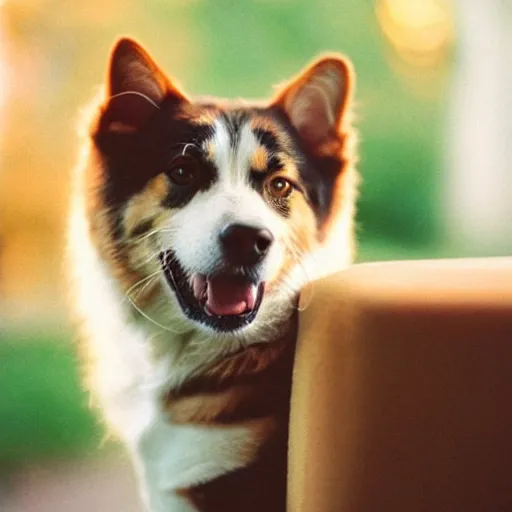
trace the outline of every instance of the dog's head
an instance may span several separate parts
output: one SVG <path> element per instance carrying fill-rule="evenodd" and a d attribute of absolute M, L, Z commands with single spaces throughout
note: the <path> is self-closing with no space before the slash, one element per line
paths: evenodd
<path fill-rule="evenodd" d="M 190 328 L 225 333 L 237 333 L 273 322 L 290 309 L 290 304 L 305 281 L 346 265 L 350 253 L 354 174 L 351 158 L 349 112 L 352 83 L 351 65 L 341 56 L 329 56 L 316 61 L 288 84 L 267 104 L 228 103 L 217 100 L 190 101 L 137 43 L 123 38 L 112 51 L 105 99 L 92 129 L 93 152 L 86 173 L 88 216 L 96 246 L 122 289 L 141 309 L 157 302 L 173 317 L 183 320 Z M 332 267 L 321 254 L 328 250 Z"/>

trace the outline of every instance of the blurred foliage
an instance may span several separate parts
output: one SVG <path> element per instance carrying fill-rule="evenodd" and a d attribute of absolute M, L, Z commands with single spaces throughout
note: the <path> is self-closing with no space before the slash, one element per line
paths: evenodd
<path fill-rule="evenodd" d="M 18 331 L 2 332 L 0 347 L 0 359 L 2 367 L 0 374 L 0 387 L 3 391 L 0 403 L 0 467 L 10 467 L 39 458 L 55 458 L 92 451 L 99 446 L 100 436 L 100 429 L 87 408 L 87 398 L 79 384 L 75 355 L 64 334 Z"/>

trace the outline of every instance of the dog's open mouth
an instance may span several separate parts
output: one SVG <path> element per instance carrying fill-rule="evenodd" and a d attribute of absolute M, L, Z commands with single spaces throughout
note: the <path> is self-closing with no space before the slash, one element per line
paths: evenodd
<path fill-rule="evenodd" d="M 183 311 L 189 318 L 202 323 L 218 331 L 233 331 L 249 325 L 255 318 L 263 299 L 264 287 L 264 282 L 255 282 L 246 276 L 225 272 L 220 272 L 210 275 L 196 273 L 189 276 L 182 268 L 172 251 L 165 251 L 160 254 L 160 260 L 167 281 L 176 294 L 179 303 Z"/>

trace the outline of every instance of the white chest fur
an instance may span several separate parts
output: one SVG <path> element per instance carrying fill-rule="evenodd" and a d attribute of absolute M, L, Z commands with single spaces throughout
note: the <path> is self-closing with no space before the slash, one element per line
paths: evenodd
<path fill-rule="evenodd" d="M 173 424 L 171 416 L 164 410 L 162 397 L 173 381 L 179 381 L 194 368 L 194 359 L 188 359 L 188 364 L 177 363 L 181 348 L 179 339 L 169 341 L 165 355 L 157 358 L 151 352 L 153 332 L 145 326 L 140 326 L 131 321 L 128 314 L 129 305 L 108 274 L 87 237 L 83 218 L 78 214 L 73 220 L 71 247 L 76 285 L 76 304 L 82 320 L 90 358 L 89 384 L 109 426 L 126 445 L 131 453 L 141 485 L 144 501 L 151 512 L 186 512 L 194 510 L 193 506 L 176 491 L 205 482 L 247 464 L 254 454 L 260 437 L 268 432 L 268 424 L 263 433 L 257 422 L 223 428 Z"/>

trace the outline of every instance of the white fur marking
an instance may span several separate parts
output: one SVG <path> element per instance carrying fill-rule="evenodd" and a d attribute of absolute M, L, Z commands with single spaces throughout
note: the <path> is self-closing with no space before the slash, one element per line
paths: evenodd
<path fill-rule="evenodd" d="M 213 142 L 215 150 L 214 151 L 214 160 L 220 179 L 224 173 L 229 173 L 232 157 L 231 152 L 230 135 L 227 127 L 223 120 L 220 118 L 215 121 Z"/>
<path fill-rule="evenodd" d="M 249 178 L 250 164 L 253 154 L 258 146 L 258 142 L 248 122 L 241 129 L 236 150 L 235 166 L 233 174 L 233 179 L 242 182 L 247 182 Z"/>

